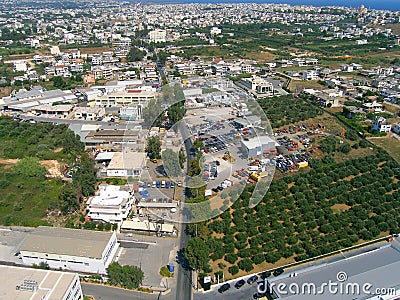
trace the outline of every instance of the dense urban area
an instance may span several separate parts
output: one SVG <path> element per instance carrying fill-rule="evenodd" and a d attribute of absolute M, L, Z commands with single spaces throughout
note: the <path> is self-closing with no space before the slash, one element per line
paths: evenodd
<path fill-rule="evenodd" d="M 281 4 L 232 3 L 216 4 L 174 4 L 95 0 L 8 0 L 0 2 L 0 139 L 0 299 L 171 299 L 175 300 L 208 299 L 400 299 L 400 92 L 400 11 L 376 10 L 362 5 L 356 8 Z M 323 288 L 327 283 L 341 287 L 339 294 Z"/>

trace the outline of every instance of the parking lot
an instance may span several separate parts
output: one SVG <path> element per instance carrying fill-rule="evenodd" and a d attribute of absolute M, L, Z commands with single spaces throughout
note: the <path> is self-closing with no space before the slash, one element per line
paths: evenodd
<path fill-rule="evenodd" d="M 144 273 L 143 285 L 154 286 L 162 286 L 162 277 L 159 273 L 161 267 L 175 260 L 175 255 L 173 251 L 175 244 L 179 241 L 175 238 L 156 238 L 151 236 L 137 235 L 134 234 L 130 237 L 119 235 L 119 239 L 135 241 L 135 243 L 130 243 L 129 246 L 125 244 L 117 261 L 122 265 L 134 265 L 140 267 Z"/>
<path fill-rule="evenodd" d="M 308 126 L 304 124 L 296 126 L 290 126 L 276 131 L 274 135 L 281 147 L 278 150 L 279 153 L 273 161 L 277 168 L 284 172 L 293 170 L 297 167 L 299 163 L 307 162 L 311 159 L 314 152 L 313 147 L 313 139 L 326 134 L 320 130 L 325 127 L 321 124 L 315 125 L 313 124 Z"/>
<path fill-rule="evenodd" d="M 212 112 L 211 115 L 202 115 L 196 111 L 196 115 L 186 120 L 190 131 L 194 138 L 199 139 L 203 144 L 204 161 L 203 161 L 201 177 L 207 184 L 207 188 L 212 190 L 215 194 L 230 186 L 236 184 L 244 179 L 237 175 L 236 170 L 246 170 L 248 162 L 246 154 L 242 152 L 240 141 L 245 137 L 250 137 L 255 135 L 255 131 L 251 126 L 247 126 L 246 120 L 242 120 L 245 126 L 240 125 L 235 122 L 232 114 L 233 109 L 224 107 Z M 208 113 L 205 109 L 203 113 Z"/>

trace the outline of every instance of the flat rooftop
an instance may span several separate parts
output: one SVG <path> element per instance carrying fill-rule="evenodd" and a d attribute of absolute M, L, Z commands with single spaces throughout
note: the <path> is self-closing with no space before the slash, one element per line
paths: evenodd
<path fill-rule="evenodd" d="M 0 280 L 2 283 L 0 286 L 0 299 L 37 300 L 45 299 L 52 300 L 56 300 L 63 299 L 68 288 L 70 287 L 74 280 L 79 280 L 74 273 L 60 272 L 55 271 L 34 269 L 0 265 Z M 38 289 L 33 291 L 19 289 L 18 291 L 15 287 L 23 285 L 25 279 L 37 282 Z"/>
<path fill-rule="evenodd" d="M 40 226 L 30 233 L 20 247 L 19 251 L 23 251 L 74 256 L 83 257 L 102 258 L 102 254 L 112 236 L 113 232 L 105 232 L 86 230 L 51 227 Z"/>
<path fill-rule="evenodd" d="M 123 170 L 121 169 L 127 170 L 140 169 L 144 166 L 146 155 L 146 153 L 142 152 L 115 152 L 115 153 L 108 167 L 109 170 Z"/>
<path fill-rule="evenodd" d="M 120 186 L 108 185 L 106 186 L 100 186 L 99 189 L 99 195 L 93 197 L 89 200 L 90 204 L 90 206 L 94 205 L 95 206 L 118 206 L 122 204 L 127 202 L 130 196 L 129 192 L 127 191 L 120 190 Z"/>
<path fill-rule="evenodd" d="M 382 247 L 353 257 L 346 258 L 336 262 L 297 271 L 297 276 L 289 277 L 290 273 L 288 273 L 283 277 L 269 280 L 270 283 L 274 283 L 274 290 L 279 299 L 284 299 L 288 300 L 297 299 L 322 299 L 326 300 L 349 299 L 360 299 L 369 296 L 368 291 L 374 293 L 377 288 L 391 288 L 400 286 L 400 244 L 398 240 L 394 240 L 391 244 Z M 276 287 L 281 283 L 285 284 L 286 286 L 295 285 L 300 287 L 300 291 L 307 284 L 314 284 L 319 291 L 324 284 L 329 284 L 330 281 L 343 286 L 345 291 L 350 291 L 339 294 L 330 293 L 326 286 L 323 294 L 312 295 L 304 293 L 296 294 L 289 292 L 288 293 L 279 291 Z M 351 284 L 357 284 L 360 288 L 360 292 L 353 293 L 353 290 L 345 287 Z M 372 284 L 371 288 L 364 293 L 363 289 L 364 284 Z M 338 280 L 339 274 L 345 275 L 346 279 L 341 282 Z"/>
<path fill-rule="evenodd" d="M 263 148 L 263 150 L 267 150 L 269 148 L 265 148 L 265 146 L 271 147 L 278 146 L 280 145 L 273 139 L 268 136 L 264 135 L 265 136 L 257 136 L 248 140 L 248 141 L 242 140 L 243 144 L 249 149 L 257 148 L 258 147 Z"/>
<path fill-rule="evenodd" d="M 174 230 L 174 226 L 171 224 L 159 224 L 152 222 L 136 222 L 127 220 L 122 222 L 121 227 L 122 230 L 143 231 L 151 231 L 155 232 L 159 231 L 172 233 Z"/>
<path fill-rule="evenodd" d="M 96 156 L 95 160 L 97 161 L 102 160 L 111 160 L 113 157 L 115 153 L 116 152 L 101 152 Z"/>

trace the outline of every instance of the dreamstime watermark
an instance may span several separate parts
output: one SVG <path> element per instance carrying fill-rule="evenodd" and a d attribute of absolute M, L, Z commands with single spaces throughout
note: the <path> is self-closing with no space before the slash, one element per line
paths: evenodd
<path fill-rule="evenodd" d="M 296 282 L 289 283 L 281 282 L 273 282 L 269 283 L 267 279 L 258 283 L 257 291 L 263 294 L 269 291 L 274 291 L 280 295 L 300 295 L 313 296 L 330 294 L 331 295 L 351 296 L 372 295 L 380 295 L 397 296 L 397 290 L 394 288 L 382 288 L 374 287 L 373 284 L 367 282 L 362 284 L 348 281 L 348 276 L 346 272 L 341 271 L 337 273 L 335 280 L 330 280 L 318 284 L 307 282 L 300 283 Z"/>

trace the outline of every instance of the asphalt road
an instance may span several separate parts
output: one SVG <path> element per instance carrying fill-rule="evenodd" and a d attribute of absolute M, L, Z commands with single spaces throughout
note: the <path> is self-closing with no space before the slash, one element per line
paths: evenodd
<path fill-rule="evenodd" d="M 85 295 L 89 295 L 94 296 L 96 300 L 113 300 L 111 299 L 120 300 L 153 300 L 158 299 L 158 295 L 152 294 L 147 294 L 138 292 L 130 291 L 112 287 L 93 284 L 81 283 L 84 296 Z"/>
<path fill-rule="evenodd" d="M 192 283 L 192 274 L 191 270 L 188 270 L 187 267 L 180 263 L 177 268 L 177 281 L 175 290 L 176 292 L 176 300 L 190 300 L 193 298 Z M 180 122 L 178 129 L 179 129 L 183 138 L 186 152 L 187 160 L 187 166 L 189 169 L 189 162 L 192 158 L 190 154 L 190 150 L 192 146 L 192 142 L 189 135 L 187 137 L 187 129 L 184 122 Z M 180 240 L 179 249 L 182 250 L 187 246 L 190 237 L 187 233 L 186 228 L 186 224 L 181 223 L 179 228 L 180 236 Z M 180 252 L 181 256 L 184 253 Z"/>
<path fill-rule="evenodd" d="M 254 295 L 257 291 L 257 284 L 250 285 L 246 283 L 242 288 L 238 289 L 234 288 L 233 284 L 235 283 L 231 284 L 231 288 L 227 291 L 221 294 L 216 290 L 201 294 L 195 294 L 194 299 L 195 300 L 216 300 L 220 299 L 227 300 L 235 300 L 239 299 L 242 300 L 253 299 L 253 293 Z"/>
<path fill-rule="evenodd" d="M 193 299 L 192 286 L 192 272 L 186 268 L 180 263 L 177 268 L 177 282 L 175 290 L 176 290 L 176 300 L 189 300 Z M 180 249 L 184 249 L 187 245 L 189 240 L 189 236 L 186 232 L 185 228 L 187 224 L 181 224 L 180 233 L 181 231 L 180 242 Z"/>

